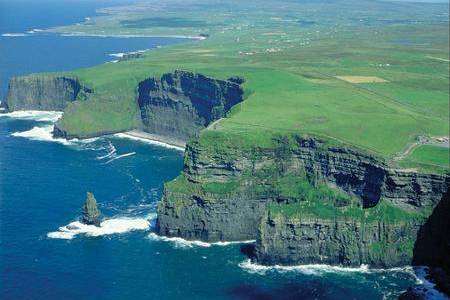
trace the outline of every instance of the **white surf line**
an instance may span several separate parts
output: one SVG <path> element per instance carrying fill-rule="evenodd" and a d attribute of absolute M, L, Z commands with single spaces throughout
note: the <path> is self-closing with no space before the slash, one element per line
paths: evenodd
<path fill-rule="evenodd" d="M 150 221 L 145 218 L 134 218 L 123 217 L 119 218 L 115 218 L 109 219 L 102 221 L 99 227 L 92 225 L 87 225 L 77 221 L 72 222 L 67 225 L 60 227 L 57 231 L 53 232 L 49 232 L 47 235 L 48 238 L 57 239 L 73 239 L 77 235 L 81 234 L 94 237 L 99 236 L 105 235 L 120 234 L 126 233 L 132 231 L 140 230 L 142 231 L 150 229 Z"/>
<path fill-rule="evenodd" d="M 160 141 L 154 140 L 148 138 L 137 136 L 133 134 L 131 134 L 124 132 L 126 133 L 120 133 L 114 134 L 115 137 L 129 139 L 142 142 L 145 143 L 159 146 L 184 152 L 186 150 L 182 147 L 181 147 L 166 143 Z"/>
<path fill-rule="evenodd" d="M 109 160 L 105 163 L 103 164 L 108 164 L 118 159 L 120 159 L 126 157 L 131 156 L 136 154 L 136 152 L 131 152 L 129 153 L 123 154 L 115 157 Z"/>
<path fill-rule="evenodd" d="M 2 113 L 1 112 L 0 117 L 5 117 L 17 119 L 21 119 L 34 120 L 40 122 L 51 122 L 53 123 L 57 121 L 62 117 L 63 113 L 64 112 L 58 111 L 46 111 L 28 110 L 24 110 L 22 111 L 17 111 L 6 113 Z"/>
<path fill-rule="evenodd" d="M 207 38 L 203 36 L 178 35 L 153 35 L 125 34 L 95 34 L 83 32 L 73 32 L 69 33 L 59 32 L 55 32 L 50 30 L 49 32 L 53 32 L 58 34 L 62 36 L 68 36 L 66 37 L 74 36 L 93 37 L 116 38 L 172 38 L 187 39 L 200 40 L 204 40 Z"/>
<path fill-rule="evenodd" d="M 122 58 L 127 55 L 134 54 L 142 54 L 151 50 L 152 49 L 142 49 L 144 50 L 139 50 L 127 52 L 111 53 L 107 55 L 118 58 Z"/>
<path fill-rule="evenodd" d="M 22 37 L 29 36 L 25 33 L 4 33 L 0 36 L 7 37 Z"/>
<path fill-rule="evenodd" d="M 197 240 L 188 240 L 178 237 L 173 237 L 161 236 L 153 232 L 151 232 L 148 236 L 149 239 L 156 241 L 160 241 L 173 243 L 175 247 L 182 248 L 192 248 L 195 246 L 199 247 L 208 248 L 212 246 L 226 246 L 234 244 L 247 244 L 256 242 L 255 240 L 235 241 L 223 241 L 210 243 Z"/>
<path fill-rule="evenodd" d="M 29 34 L 32 34 L 41 32 L 45 31 L 42 29 L 34 28 L 26 32 Z"/>
<path fill-rule="evenodd" d="M 65 145 L 70 145 L 73 143 L 72 142 L 62 138 L 54 138 L 52 134 L 53 130 L 53 125 L 49 125 L 45 126 L 36 126 L 29 130 L 21 132 L 15 132 L 11 134 L 11 136 L 18 137 L 26 138 L 32 140 L 39 141 L 52 142 L 56 142 Z"/>
<path fill-rule="evenodd" d="M 48 142 L 55 142 L 67 146 L 80 146 L 95 142 L 98 138 L 85 139 L 83 140 L 75 139 L 67 140 L 63 138 L 55 138 L 53 135 L 54 124 L 48 124 L 46 125 L 34 126 L 32 129 L 24 131 L 15 132 L 10 134 L 11 136 L 16 137 L 25 138 L 30 140 Z M 47 119 L 44 121 L 48 121 Z"/>
<path fill-rule="evenodd" d="M 269 271 L 277 271 L 281 273 L 290 272 L 299 272 L 308 275 L 320 275 L 326 273 L 363 273 L 367 274 L 372 273 L 395 272 L 403 272 L 412 274 L 417 280 L 417 277 L 414 272 L 414 268 L 412 266 L 398 267 L 394 268 L 384 269 L 369 268 L 368 265 L 362 265 L 358 267 L 351 267 L 335 266 L 323 264 L 311 264 L 288 266 L 277 265 L 267 266 L 258 264 L 253 262 L 249 259 L 247 259 L 238 264 L 241 268 L 250 273 L 254 273 L 264 275 Z"/>

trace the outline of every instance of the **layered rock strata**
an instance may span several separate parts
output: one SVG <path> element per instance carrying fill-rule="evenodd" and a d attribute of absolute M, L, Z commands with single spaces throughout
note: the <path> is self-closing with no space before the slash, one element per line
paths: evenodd
<path fill-rule="evenodd" d="M 287 142 L 276 141 L 273 147 L 242 150 L 231 148 L 227 149 L 203 146 L 198 142 L 191 142 L 186 149 L 184 173 L 173 182 L 166 185 L 163 198 L 158 208 L 157 228 L 160 234 L 208 241 L 257 239 L 256 256 L 259 262 L 267 264 L 326 263 L 350 265 L 369 264 L 377 266 L 395 266 L 411 263 L 414 243 L 425 218 L 442 198 L 449 185 L 448 175 L 427 174 L 393 169 L 375 156 L 345 145 L 331 144 L 319 138 L 303 136 L 294 136 Z M 346 208 L 342 209 L 342 216 L 324 216 L 304 213 L 299 209 L 299 218 L 270 213 L 269 204 L 280 205 L 301 202 L 301 198 L 289 197 L 279 193 L 271 182 L 275 178 L 283 178 L 289 174 L 302 174 L 311 181 L 322 182 L 332 189 L 344 192 L 359 201 L 359 207 L 348 207 L 358 211 L 355 215 L 345 214 Z M 375 215 L 384 202 L 379 218 Z M 373 216 L 369 219 L 365 217 L 370 211 Z"/>
<path fill-rule="evenodd" d="M 220 80 L 189 72 L 177 70 L 173 73 L 164 74 L 161 78 L 149 78 L 139 83 L 138 88 L 138 102 L 144 131 L 150 133 L 169 137 L 186 142 L 188 139 L 213 122 L 225 116 L 231 107 L 243 100 L 243 91 L 238 82 L 230 80 Z"/>
<path fill-rule="evenodd" d="M 52 75 L 28 75 L 30 76 L 15 77 L 10 80 L 8 92 L 5 103 L 6 111 L 29 110 L 44 110 L 63 111 L 67 104 L 83 97 L 87 93 L 93 92 L 89 88 L 82 86 L 76 77 Z"/>

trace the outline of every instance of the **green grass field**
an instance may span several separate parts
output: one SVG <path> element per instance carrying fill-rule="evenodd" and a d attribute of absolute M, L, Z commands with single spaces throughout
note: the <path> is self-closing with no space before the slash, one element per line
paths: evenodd
<path fill-rule="evenodd" d="M 403 151 L 420 136 L 449 136 L 449 73 L 448 18 L 441 11 L 448 11 L 448 4 L 395 3 L 372 1 L 342 1 L 322 3 L 284 1 L 212 2 L 197 0 L 195 4 L 171 0 L 159 5 L 155 11 L 149 3 L 148 9 L 104 10 L 108 13 L 83 24 L 53 29 L 58 32 L 81 32 L 87 34 L 189 35 L 209 34 L 209 39 L 155 49 L 147 53 L 144 58 L 116 63 L 111 63 L 72 72 L 95 90 L 95 96 L 84 102 L 78 102 L 68 108 L 61 123 L 71 132 L 88 134 L 96 130 L 115 131 L 135 127 L 138 121 L 135 95 L 137 83 L 145 78 L 179 69 L 189 70 L 220 78 L 236 75 L 245 77 L 246 100 L 234 108 L 228 117 L 216 123 L 201 134 L 204 140 L 224 137 L 252 145 L 269 145 L 274 134 L 287 133 L 310 133 L 356 146 L 390 160 Z M 448 148 L 437 150 L 433 147 L 423 146 L 412 152 L 400 165 L 431 170 L 437 168 L 449 170 Z M 387 81 L 382 83 L 350 83 L 335 76 L 375 76 Z"/>

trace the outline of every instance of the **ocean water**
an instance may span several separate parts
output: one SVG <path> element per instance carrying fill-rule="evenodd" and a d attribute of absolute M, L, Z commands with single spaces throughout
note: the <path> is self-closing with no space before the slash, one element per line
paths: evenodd
<path fill-rule="evenodd" d="M 241 251 L 243 244 L 233 243 L 212 244 L 159 237 L 152 232 L 155 218 L 155 208 L 162 192 L 163 183 L 176 177 L 182 169 L 183 154 L 179 150 L 115 135 L 82 141 L 69 141 L 51 138 L 52 124 L 62 115 L 57 112 L 18 112 L 0 116 L 0 299 L 366 299 L 394 299 L 401 292 L 418 280 L 410 267 L 388 270 L 370 270 L 365 266 L 350 269 L 317 265 L 277 268 L 262 267 L 251 263 Z M 3 95 L 8 77 L 31 72 L 65 70 L 101 63 L 113 59 L 107 54 L 148 48 L 180 41 L 171 39 L 122 39 L 29 35 L 17 37 L 0 37 L 0 67 Z M 67 5 L 55 5 L 55 1 L 42 1 L 37 10 L 33 1 L 0 1 L 1 8 L 25 16 L 26 22 L 11 18 L 9 24 L 0 23 L 2 32 L 23 32 L 29 28 L 40 28 L 77 21 L 93 14 L 100 4 L 109 5 L 112 1 L 59 1 Z M 87 191 L 93 191 L 105 218 L 100 228 L 79 224 L 78 219 Z M 44 10 L 53 11 L 46 19 L 41 17 Z"/>

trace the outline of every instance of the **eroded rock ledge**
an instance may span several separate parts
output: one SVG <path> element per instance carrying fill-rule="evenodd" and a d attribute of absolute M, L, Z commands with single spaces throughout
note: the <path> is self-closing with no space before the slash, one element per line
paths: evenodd
<path fill-rule="evenodd" d="M 427 174 L 391 169 L 386 163 L 372 155 L 345 145 L 331 144 L 319 138 L 303 136 L 277 138 L 271 148 L 242 149 L 230 147 L 206 147 L 199 142 L 192 142 L 187 146 L 183 175 L 165 186 L 163 198 L 158 207 L 157 229 L 160 234 L 208 241 L 257 239 L 256 260 L 265 264 L 324 263 L 350 265 L 368 264 L 382 267 L 406 265 L 412 262 L 414 245 L 418 232 L 437 203 L 441 200 L 449 185 L 448 175 Z M 316 186 L 312 189 L 303 191 L 322 190 L 325 199 L 307 202 L 301 188 L 306 186 L 303 179 Z M 349 197 L 339 196 L 342 192 Z M 293 186 L 300 189 L 292 191 Z"/>

